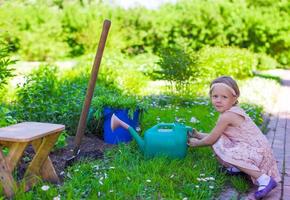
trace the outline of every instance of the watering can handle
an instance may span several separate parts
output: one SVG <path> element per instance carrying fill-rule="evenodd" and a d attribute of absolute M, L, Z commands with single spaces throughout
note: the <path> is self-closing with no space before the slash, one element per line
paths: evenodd
<path fill-rule="evenodd" d="M 156 127 L 158 128 L 156 129 L 166 128 L 170 129 L 168 128 L 174 129 L 175 128 L 175 124 L 169 123 L 159 123 Z"/>
<path fill-rule="evenodd" d="M 86 125 L 86 121 L 94 91 L 98 73 L 103 53 L 105 46 L 106 41 L 111 24 L 111 21 L 107 20 L 105 20 L 103 24 L 103 27 L 97 50 L 94 61 L 90 79 L 87 90 L 86 95 L 85 102 L 84 102 L 79 122 L 75 139 L 74 155 L 76 155 L 79 150 L 81 139 L 83 136 L 85 131 Z"/>

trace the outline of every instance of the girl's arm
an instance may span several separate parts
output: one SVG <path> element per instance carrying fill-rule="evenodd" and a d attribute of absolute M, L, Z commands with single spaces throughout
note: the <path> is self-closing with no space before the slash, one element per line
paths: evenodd
<path fill-rule="evenodd" d="M 202 133 L 198 133 L 203 137 L 200 139 L 195 139 L 193 138 L 189 139 L 189 145 L 194 147 L 199 146 L 206 146 L 213 145 L 221 135 L 228 125 L 232 123 L 233 116 L 232 115 L 233 113 L 226 112 L 226 113 L 221 114 L 218 120 L 216 125 L 209 135 L 207 134 Z"/>
<path fill-rule="evenodd" d="M 198 132 L 196 129 L 192 128 L 192 131 L 187 132 L 188 137 L 189 139 L 192 138 L 202 139 L 207 136 L 209 135 L 205 133 Z"/>
<path fill-rule="evenodd" d="M 197 133 L 193 136 L 198 139 L 202 139 L 208 136 L 208 134 L 207 133 L 195 132 Z"/>

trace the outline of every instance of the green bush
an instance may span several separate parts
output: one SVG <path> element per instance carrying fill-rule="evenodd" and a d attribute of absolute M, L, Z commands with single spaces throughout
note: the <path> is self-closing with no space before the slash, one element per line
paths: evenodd
<path fill-rule="evenodd" d="M 116 79 L 116 83 L 120 89 L 121 87 L 123 91 L 123 92 L 128 94 L 129 95 L 142 95 L 144 87 L 145 89 L 147 85 L 149 79 L 145 75 L 140 72 L 133 69 L 129 69 L 128 70 L 124 70 L 124 71 L 119 73 L 119 75 Z"/>
<path fill-rule="evenodd" d="M 122 89 L 122 93 L 130 95 L 142 95 L 143 90 L 147 85 L 149 78 L 143 72 L 142 66 L 147 64 L 153 62 L 152 55 L 147 54 L 145 55 L 141 55 L 134 57 L 129 57 L 122 54 L 118 52 L 107 52 L 103 59 L 102 64 L 98 78 L 109 84 L 114 88 L 116 87 Z"/>
<path fill-rule="evenodd" d="M 173 92 L 184 93 L 187 87 L 191 82 L 195 81 L 200 74 L 199 68 L 196 65 L 196 58 L 191 55 L 180 48 L 174 47 L 172 48 L 166 48 L 161 50 L 160 55 L 160 60 L 155 64 L 159 64 L 159 69 L 153 70 L 152 77 L 158 80 L 165 80 L 169 82 Z"/>
<path fill-rule="evenodd" d="M 0 127 L 3 127 L 8 125 L 17 123 L 17 120 L 12 116 L 12 112 L 9 110 L 8 106 L 7 106 L 3 104 L 1 104 L 0 109 Z"/>
<path fill-rule="evenodd" d="M 264 53 L 276 59 L 280 63 L 286 67 L 289 63 L 290 56 L 289 1 L 257 1 L 226 0 L 216 1 L 186 0 L 162 6 L 157 10 L 147 10 L 143 8 L 137 8 L 126 10 L 101 3 L 88 1 L 82 4 L 78 1 L 69 2 L 65 1 L 60 3 L 44 2 L 40 0 L 21 4 L 9 1 L 0 5 L 0 25 L 4 31 L 0 33 L 12 47 L 11 51 L 18 53 L 25 59 L 41 60 L 58 59 L 67 56 L 76 56 L 95 51 L 99 36 L 102 23 L 105 18 L 111 19 L 112 24 L 106 48 L 130 55 L 136 55 L 146 52 L 159 52 L 161 48 L 179 45 L 188 47 L 196 51 L 206 46 L 228 46 L 246 48 L 256 53 Z"/>
<path fill-rule="evenodd" d="M 85 48 L 86 48 L 85 44 L 81 42 L 83 29 L 87 27 L 89 22 L 93 20 L 89 18 L 90 16 L 85 14 L 84 10 L 79 8 L 79 5 L 71 5 L 65 8 L 64 10 L 64 14 L 61 23 L 62 21 L 62 25 L 64 32 L 64 41 L 68 44 L 70 48 L 70 52 L 69 52 L 71 56 L 76 56 L 83 55 L 85 52 Z M 94 43 L 96 42 L 92 41 L 90 41 Z"/>
<path fill-rule="evenodd" d="M 273 69 L 281 67 L 281 63 L 280 65 L 275 59 L 271 57 L 266 54 L 265 54 L 259 53 L 261 54 L 257 54 L 258 63 L 257 68 L 257 70 L 266 70 Z"/>
<path fill-rule="evenodd" d="M 35 121 L 33 120 L 42 121 L 47 121 L 50 117 L 56 113 L 52 112 L 46 112 L 51 108 L 53 104 L 54 99 L 57 93 L 57 81 L 56 71 L 57 71 L 56 67 L 40 66 L 39 70 L 36 70 L 26 77 L 26 81 L 23 86 L 18 88 L 17 94 L 19 107 L 19 118 L 24 120 Z M 44 115 L 43 111 L 46 111 Z M 53 119 L 52 122 L 56 122 Z"/>
<path fill-rule="evenodd" d="M 80 65 L 71 70 L 61 73 L 58 72 L 56 66 L 46 65 L 41 66 L 26 77 L 26 82 L 16 90 L 17 100 L 14 106 L 15 116 L 18 121 L 32 121 L 47 122 L 65 124 L 69 135 L 75 134 L 84 100 L 89 80 L 89 68 L 82 65 Z M 139 103 L 135 97 L 127 95 L 123 95 L 123 91 L 117 88 L 116 87 L 114 82 L 110 82 L 104 75 L 101 75 L 97 82 L 94 94 L 94 98 L 92 104 L 92 109 L 101 116 L 101 113 L 104 106 L 111 106 L 122 105 L 129 109 L 134 106 L 143 109 L 144 107 L 142 103 Z M 95 130 L 88 129 L 89 132 L 95 132 Z M 89 125 L 89 128 L 95 128 L 97 127 Z M 106 70 L 101 73 L 107 72 L 109 70 Z M 96 120 L 94 123 L 98 123 Z"/>
<path fill-rule="evenodd" d="M 7 92 L 7 88 L 4 88 L 6 87 L 8 79 L 14 76 L 13 71 L 15 70 L 9 66 L 17 61 L 11 59 L 9 56 L 9 46 L 5 43 L 2 41 L 0 41 L 0 127 L 7 126 L 5 125 L 13 124 L 17 122 L 15 118 L 11 116 L 11 110 L 10 112 L 9 106 L 4 104 L 3 100 L 5 97 Z"/>
<path fill-rule="evenodd" d="M 145 50 L 151 49 L 156 53 L 161 47 L 174 45 L 178 44 L 187 46 L 195 50 L 199 50 L 206 45 L 213 46 L 234 46 L 242 48 L 247 48 L 255 52 L 266 53 L 278 59 L 280 63 L 287 65 L 289 62 L 289 29 L 289 7 L 286 1 L 274 3 L 267 7 L 263 6 L 249 6 L 247 2 L 238 0 L 234 1 L 212 1 L 186 0 L 173 5 L 162 6 L 160 10 L 139 12 L 136 10 L 132 11 L 132 15 L 126 19 L 126 27 L 133 27 L 133 31 L 128 31 L 125 37 L 128 45 L 127 50 L 137 47 L 141 51 L 132 51 L 139 53 Z"/>
<path fill-rule="evenodd" d="M 14 109 L 16 112 L 17 119 L 24 121 L 35 121 L 56 123 L 65 124 L 69 134 L 75 133 L 82 106 L 88 79 L 88 77 L 85 73 L 82 77 L 79 73 L 76 77 L 74 73 L 69 73 L 70 77 L 57 78 L 57 71 L 56 67 L 44 65 L 26 77 L 26 81 L 23 86 L 20 86 L 17 91 L 17 101 Z"/>
<path fill-rule="evenodd" d="M 231 48 L 232 47 L 227 48 L 215 47 L 206 47 L 199 52 L 199 60 L 198 67 L 200 67 L 201 75 L 203 77 L 202 81 L 210 81 L 219 76 L 226 74 L 235 77 L 233 78 L 243 79 L 253 75 L 253 71 L 257 68 L 258 61 L 256 55 L 245 49 Z"/>
<path fill-rule="evenodd" d="M 0 33 L 9 44 L 13 47 L 10 51 L 20 53 L 21 58 L 27 60 L 50 60 L 66 56 L 68 50 L 66 43 L 62 42 L 62 28 L 60 20 L 59 20 L 61 16 L 59 11 L 53 7 L 48 7 L 43 4 L 13 4 L 11 1 L 6 4 L 1 5 L 0 10 L 0 18 L 6 21 L 0 21 L 0 24 L 3 28 L 4 31 Z"/>
<path fill-rule="evenodd" d="M 4 85 L 7 84 L 7 79 L 14 76 L 13 74 L 13 70 L 15 69 L 10 68 L 9 65 L 13 64 L 17 61 L 9 59 L 9 46 L 7 46 L 4 42 L 0 41 L 0 89 L 3 88 Z"/>

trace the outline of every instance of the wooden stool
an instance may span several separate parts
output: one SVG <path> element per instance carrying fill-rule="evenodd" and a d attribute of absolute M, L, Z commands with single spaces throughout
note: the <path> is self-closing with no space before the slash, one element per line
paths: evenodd
<path fill-rule="evenodd" d="M 49 157 L 50 150 L 51 150 L 58 138 L 61 132 L 65 129 L 65 125 L 45 123 L 31 122 L 25 122 L 6 127 L 0 128 L 0 177 L 4 192 L 7 197 L 13 196 L 14 192 L 17 188 L 17 184 L 12 175 L 12 173 L 23 154 L 27 146 L 31 143 L 35 153 L 35 155 L 26 170 L 22 181 L 25 188 L 23 189 L 26 191 L 30 189 L 32 185 L 36 183 L 39 178 L 37 177 L 42 177 L 43 179 L 51 182 L 58 183 L 59 179 L 56 173 L 52 163 Z M 3 155 L 2 150 L 2 146 L 5 146 L 9 148 L 9 154 L 6 156 Z"/>

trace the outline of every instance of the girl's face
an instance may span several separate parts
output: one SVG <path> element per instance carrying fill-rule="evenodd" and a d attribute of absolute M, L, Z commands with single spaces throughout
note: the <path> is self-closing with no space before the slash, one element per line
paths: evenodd
<path fill-rule="evenodd" d="M 237 99 L 237 97 L 233 95 L 231 91 L 227 88 L 223 86 L 219 85 L 215 86 L 214 87 L 211 94 L 211 99 L 212 103 L 217 111 L 221 113 L 222 113 L 231 108 L 235 103 Z"/>

